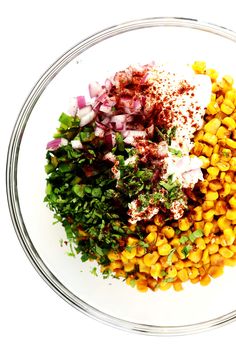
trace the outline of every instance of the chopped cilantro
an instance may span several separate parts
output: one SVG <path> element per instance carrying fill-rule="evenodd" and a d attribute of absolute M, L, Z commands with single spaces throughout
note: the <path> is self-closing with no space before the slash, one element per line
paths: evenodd
<path fill-rule="evenodd" d="M 131 279 L 129 283 L 131 287 L 135 287 L 136 283 L 136 280 L 135 279 Z"/>
<path fill-rule="evenodd" d="M 172 260 L 174 253 L 176 250 L 177 249 L 173 248 L 168 255 L 167 259 L 167 263 L 170 267 L 172 264 Z"/>
<path fill-rule="evenodd" d="M 181 252 L 182 252 L 186 259 L 188 257 L 189 253 L 192 249 L 192 245 L 188 245 L 184 246 Z"/>
<path fill-rule="evenodd" d="M 188 237 L 186 236 L 181 236 L 179 240 L 180 243 L 183 244 L 187 242 L 188 241 Z"/>
<path fill-rule="evenodd" d="M 93 267 L 92 271 L 91 269 L 91 274 L 92 274 L 97 277 L 98 276 L 97 272 L 97 268 L 95 267 Z"/>
<path fill-rule="evenodd" d="M 189 235 L 189 238 L 191 242 L 193 242 L 198 238 L 203 236 L 204 234 L 202 230 L 198 229 L 199 230 L 196 230 L 192 233 Z"/>
<path fill-rule="evenodd" d="M 169 147 L 168 149 L 169 151 L 170 152 L 174 155 L 178 157 L 182 157 L 182 152 L 179 150 Z"/>

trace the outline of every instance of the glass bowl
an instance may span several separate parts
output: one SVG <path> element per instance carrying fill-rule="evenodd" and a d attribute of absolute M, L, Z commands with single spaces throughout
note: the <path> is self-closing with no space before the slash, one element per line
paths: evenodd
<path fill-rule="evenodd" d="M 15 230 L 23 248 L 34 267 L 51 288 L 70 304 L 80 311 L 107 324 L 127 330 L 154 335 L 183 334 L 195 332 L 228 323 L 236 318 L 236 268 L 226 267 L 225 274 L 206 287 L 190 284 L 184 284 L 185 290 L 177 293 L 173 290 L 141 293 L 126 285 L 121 280 L 92 276 L 91 271 L 95 264 L 88 262 L 82 263 L 79 257 L 70 257 L 66 254 L 67 248 L 59 246 L 59 241 L 65 238 L 64 230 L 59 224 L 53 225 L 53 215 L 43 202 L 45 191 L 45 148 L 56 128 L 59 114 L 66 109 L 70 98 L 88 92 L 88 83 L 93 80 L 102 82 L 108 77 L 131 64 L 140 63 L 174 61 L 178 63 L 190 64 L 197 60 L 203 60 L 207 62 L 208 67 L 212 67 L 225 74 L 229 74 L 236 78 L 236 33 L 224 28 L 190 19 L 174 18 L 149 18 L 126 23 L 109 28 L 97 33 L 77 44 L 58 59 L 44 74 L 35 85 L 25 102 L 15 125 L 9 145 L 7 164 L 7 192 L 10 211 Z"/>

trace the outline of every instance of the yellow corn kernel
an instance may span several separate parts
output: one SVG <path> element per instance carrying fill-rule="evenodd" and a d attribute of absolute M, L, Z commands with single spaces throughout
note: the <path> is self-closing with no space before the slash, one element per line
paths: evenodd
<path fill-rule="evenodd" d="M 190 251 L 189 256 L 188 254 L 188 258 L 194 263 L 198 263 L 201 260 L 202 256 L 202 250 L 200 249 L 195 250 L 197 251 Z"/>
<path fill-rule="evenodd" d="M 205 211 L 209 211 L 207 210 L 213 209 L 215 204 L 214 201 L 204 201 L 202 205 L 202 210 Z"/>
<path fill-rule="evenodd" d="M 210 183 L 206 180 L 204 180 L 199 183 L 200 189 L 201 192 L 205 194 L 206 192 L 207 194 L 207 188 L 209 184 Z"/>
<path fill-rule="evenodd" d="M 208 271 L 208 272 L 211 277 L 216 278 L 222 275 L 224 271 L 223 266 L 211 266 Z"/>
<path fill-rule="evenodd" d="M 129 262 L 125 264 L 124 267 L 125 272 L 130 272 L 134 270 L 135 266 L 136 265 L 130 262 Z"/>
<path fill-rule="evenodd" d="M 230 170 L 235 171 L 236 171 L 236 157 L 235 156 L 231 158 L 230 161 Z"/>
<path fill-rule="evenodd" d="M 207 246 L 208 254 L 211 255 L 217 253 L 219 249 L 219 245 L 214 243 L 212 244 L 208 244 Z"/>
<path fill-rule="evenodd" d="M 222 121 L 222 125 L 223 124 L 230 130 L 235 130 L 236 126 L 236 123 L 233 118 L 229 117 L 225 117 Z"/>
<path fill-rule="evenodd" d="M 224 242 L 223 241 L 222 246 L 231 245 L 234 243 L 235 239 L 235 234 L 232 228 L 227 228 L 223 230 L 222 242 L 223 240 Z"/>
<path fill-rule="evenodd" d="M 210 261 L 208 249 L 206 249 L 203 251 L 202 260 L 202 261 L 204 265 L 209 263 Z"/>
<path fill-rule="evenodd" d="M 184 268 L 180 270 L 179 270 L 177 274 L 178 278 L 183 282 L 187 281 L 189 278 L 187 270 Z"/>
<path fill-rule="evenodd" d="M 220 149 L 220 145 L 218 144 L 216 144 L 213 148 L 213 153 L 218 154 Z"/>
<path fill-rule="evenodd" d="M 157 280 L 152 278 L 148 278 L 147 280 L 148 286 L 152 291 L 157 291 L 158 289 L 158 284 Z"/>
<path fill-rule="evenodd" d="M 120 261 L 114 261 L 110 263 L 109 267 L 111 271 L 114 271 L 116 269 L 123 268 L 123 263 Z"/>
<path fill-rule="evenodd" d="M 154 265 L 157 261 L 159 257 L 158 253 L 155 251 L 151 253 L 147 253 L 143 258 L 144 264 L 149 267 L 152 265 Z"/>
<path fill-rule="evenodd" d="M 217 202 L 216 200 L 215 209 L 215 214 L 218 215 L 224 215 L 226 213 L 227 209 L 227 205 L 225 201 L 219 200 Z"/>
<path fill-rule="evenodd" d="M 189 274 L 189 279 L 193 279 L 197 277 L 199 274 L 199 272 L 197 268 L 193 267 L 191 269 L 190 267 Z"/>
<path fill-rule="evenodd" d="M 155 243 L 157 239 L 157 232 L 153 231 L 151 232 L 146 236 L 145 241 L 149 243 L 150 244 Z"/>
<path fill-rule="evenodd" d="M 161 229 L 161 233 L 168 239 L 173 238 L 175 234 L 175 233 L 174 229 L 170 226 L 165 226 Z"/>
<path fill-rule="evenodd" d="M 224 126 L 220 126 L 216 134 L 216 135 L 218 139 L 222 139 L 226 138 L 230 136 L 230 131 L 226 128 Z"/>
<path fill-rule="evenodd" d="M 158 236 L 156 241 L 156 245 L 157 247 L 163 245 L 167 243 L 167 241 L 166 237 L 162 236 Z"/>
<path fill-rule="evenodd" d="M 137 289 L 141 292 L 146 292 L 148 289 L 148 285 L 147 287 L 148 283 L 147 285 L 147 280 L 143 279 L 139 279 L 137 280 L 136 281 L 136 285 Z"/>
<path fill-rule="evenodd" d="M 229 184 L 233 182 L 234 175 L 233 171 L 228 171 L 225 176 L 224 181 L 225 179 L 225 182 L 229 183 Z"/>
<path fill-rule="evenodd" d="M 204 156 L 199 156 L 199 158 L 202 162 L 202 164 L 201 168 L 206 169 L 210 166 L 210 162 L 209 158 L 208 158 Z"/>
<path fill-rule="evenodd" d="M 164 225 L 164 221 L 162 217 L 158 214 L 154 216 L 154 221 L 155 225 L 160 226 L 160 227 Z"/>
<path fill-rule="evenodd" d="M 226 85 L 229 91 L 230 86 L 231 88 L 234 82 L 234 79 L 229 75 L 224 75 L 222 79 L 223 86 L 224 85 Z"/>
<path fill-rule="evenodd" d="M 236 182 L 232 182 L 230 186 L 231 186 L 231 190 L 234 194 L 236 191 Z"/>
<path fill-rule="evenodd" d="M 209 222 L 206 222 L 204 226 L 204 227 L 203 231 L 205 236 L 209 236 L 213 229 L 213 223 Z M 196 242 L 198 240 L 197 238 Z"/>
<path fill-rule="evenodd" d="M 194 145 L 193 151 L 194 155 L 199 156 L 200 156 L 204 147 L 204 144 L 197 141 L 196 141 Z"/>
<path fill-rule="evenodd" d="M 171 278 L 175 278 L 177 275 L 177 271 L 175 267 L 173 266 L 169 267 L 168 266 L 167 272 L 167 276 Z"/>
<path fill-rule="evenodd" d="M 136 224 L 131 224 L 129 227 L 129 229 L 133 232 L 135 232 L 136 228 Z"/>
<path fill-rule="evenodd" d="M 165 256 L 169 254 L 171 250 L 171 246 L 167 243 L 168 244 L 164 244 L 160 246 L 158 246 L 158 251 L 161 256 Z"/>
<path fill-rule="evenodd" d="M 192 284 L 195 284 L 199 282 L 200 281 L 200 277 L 199 276 L 195 278 L 190 280 Z"/>
<path fill-rule="evenodd" d="M 220 107 L 222 112 L 223 112 L 228 115 L 229 115 L 234 111 L 235 107 L 234 103 L 230 100 L 226 98 L 225 100 L 224 98 L 224 100 Z"/>
<path fill-rule="evenodd" d="M 202 138 L 201 140 L 213 146 L 217 144 L 217 136 L 212 134 L 208 132 L 206 132 Z"/>
<path fill-rule="evenodd" d="M 180 245 L 179 238 L 173 238 L 170 242 L 171 246 L 176 247 L 178 247 Z"/>
<path fill-rule="evenodd" d="M 116 252 L 113 251 L 109 251 L 108 256 L 107 254 L 108 259 L 112 262 L 118 260 L 120 260 L 120 254 Z"/>
<path fill-rule="evenodd" d="M 224 259 L 221 255 L 217 253 L 218 254 L 214 254 L 210 256 L 210 262 L 212 266 L 223 266 L 224 264 Z"/>
<path fill-rule="evenodd" d="M 125 249 L 126 250 L 122 251 L 122 255 L 129 260 L 130 259 L 134 258 L 136 255 L 136 247 L 131 247 L 133 248 Z"/>
<path fill-rule="evenodd" d="M 204 221 L 200 221 L 198 222 L 194 222 L 194 229 L 196 230 L 200 230 L 198 229 L 203 230 L 204 226 Z"/>
<path fill-rule="evenodd" d="M 138 262 L 139 267 L 139 271 L 142 273 L 146 273 L 149 274 L 151 270 L 151 268 L 149 266 L 145 265 L 142 259 L 139 259 Z"/>
<path fill-rule="evenodd" d="M 202 151 L 202 155 L 205 155 L 207 157 L 211 157 L 211 156 L 213 152 L 213 147 L 209 146 L 205 144 L 204 145 Z"/>
<path fill-rule="evenodd" d="M 220 160 L 220 156 L 219 154 L 214 152 L 211 156 L 211 158 L 210 162 L 212 166 L 216 166 L 216 165 Z"/>
<path fill-rule="evenodd" d="M 165 291 L 171 288 L 172 284 L 171 282 L 168 282 L 164 280 L 165 281 L 161 281 L 159 284 L 160 291 L 161 290 Z"/>
<path fill-rule="evenodd" d="M 230 149 L 224 148 L 221 150 L 221 160 L 224 161 L 229 162 L 232 156 L 232 153 Z"/>
<path fill-rule="evenodd" d="M 218 72 L 214 69 L 209 68 L 207 69 L 206 70 L 206 74 L 210 77 L 212 81 L 216 81 L 216 80 L 218 77 Z"/>
<path fill-rule="evenodd" d="M 224 183 L 223 189 L 224 190 L 220 192 L 220 197 L 223 198 L 230 194 L 231 190 L 231 185 L 228 183 Z"/>
<path fill-rule="evenodd" d="M 236 253 L 236 245 L 230 245 L 229 248 L 233 253 Z"/>
<path fill-rule="evenodd" d="M 179 291 L 183 290 L 182 283 L 179 281 L 175 281 L 173 284 L 174 289 L 175 291 Z"/>
<path fill-rule="evenodd" d="M 200 284 L 203 286 L 207 286 L 211 281 L 211 277 L 210 279 L 209 275 L 205 274 L 207 275 L 204 275 L 200 280 Z"/>
<path fill-rule="evenodd" d="M 236 92 L 235 89 L 230 89 L 232 90 L 228 90 L 225 95 L 226 96 L 224 97 L 228 99 L 235 103 L 234 100 L 235 102 L 235 99 L 236 95 L 235 97 Z"/>
<path fill-rule="evenodd" d="M 227 143 L 225 144 L 231 148 L 236 149 L 236 141 L 232 140 L 234 139 L 226 138 L 225 142 Z"/>
<path fill-rule="evenodd" d="M 146 228 L 146 232 L 149 233 L 158 231 L 157 230 L 157 226 L 155 225 L 148 225 Z"/>
<path fill-rule="evenodd" d="M 228 209 L 226 213 L 226 218 L 229 220 L 236 220 L 236 210 L 234 209 Z"/>
<path fill-rule="evenodd" d="M 120 258 L 123 264 L 125 264 L 129 262 L 129 261 L 121 252 L 120 257 Z"/>
<path fill-rule="evenodd" d="M 236 259 L 226 259 L 225 258 L 224 265 L 231 266 L 235 266 L 236 264 Z"/>
<path fill-rule="evenodd" d="M 211 222 L 213 220 L 215 213 L 215 211 L 211 209 L 212 210 L 209 210 L 205 212 L 203 212 L 203 219 L 208 222 Z"/>
<path fill-rule="evenodd" d="M 205 132 L 215 135 L 217 132 L 217 131 L 221 124 L 221 120 L 217 118 L 214 118 L 212 119 L 204 125 L 204 128 Z M 214 113 L 209 113 L 212 114 L 218 113 L 216 112 Z M 218 107 L 217 110 L 218 111 L 219 111 Z M 218 104 L 217 105 L 219 108 Z"/>
<path fill-rule="evenodd" d="M 222 187 L 222 186 L 220 182 L 218 181 L 220 180 L 215 179 L 209 182 L 209 187 L 211 190 L 212 191 L 217 191 L 223 188 Z"/>
<path fill-rule="evenodd" d="M 206 70 L 206 63 L 203 61 L 195 61 L 192 66 L 192 70 L 193 69 L 195 73 L 200 74 L 205 74 Z"/>
<path fill-rule="evenodd" d="M 206 113 L 212 115 L 213 115 L 217 114 L 220 110 L 220 108 L 217 102 L 216 101 L 212 101 L 208 104 L 207 108 Z"/>
<path fill-rule="evenodd" d="M 203 238 L 199 237 L 200 238 L 197 238 L 195 242 L 198 249 L 203 250 L 207 247 L 206 246 L 205 242 Z"/>
<path fill-rule="evenodd" d="M 186 231 L 190 229 L 191 225 L 190 220 L 189 222 L 188 218 L 184 217 L 186 218 L 182 218 L 178 220 L 178 226 L 181 231 Z"/>
<path fill-rule="evenodd" d="M 223 231 L 230 228 L 230 221 L 224 216 L 220 216 L 217 222 L 220 229 Z"/>
<path fill-rule="evenodd" d="M 233 252 L 229 249 L 226 247 L 222 247 L 219 249 L 219 253 L 225 258 L 231 258 L 234 254 L 234 252 Z"/>
<path fill-rule="evenodd" d="M 210 175 L 214 177 L 215 178 L 218 176 L 219 172 L 219 168 L 215 166 L 211 166 L 213 167 L 209 167 L 208 166 L 207 171 L 209 174 Z"/>
<path fill-rule="evenodd" d="M 147 252 L 146 248 L 139 246 L 137 246 L 136 249 L 136 255 L 137 257 L 141 257 Z"/>
<path fill-rule="evenodd" d="M 138 244 L 139 240 L 136 238 L 132 237 L 128 237 L 127 241 L 127 245 L 130 246 L 134 246 Z"/>
<path fill-rule="evenodd" d="M 202 219 L 202 217 L 203 211 L 201 206 L 198 206 L 194 208 L 193 220 L 194 219 L 196 221 L 201 221 Z"/>
<path fill-rule="evenodd" d="M 150 273 L 153 278 L 158 278 L 160 274 L 162 268 L 160 263 L 159 262 L 153 265 L 151 265 Z"/>
<path fill-rule="evenodd" d="M 219 169 L 219 170 L 224 172 L 229 170 L 230 168 L 230 164 L 228 162 L 224 161 L 221 161 L 216 164 L 216 165 Z"/>
<path fill-rule="evenodd" d="M 228 202 L 229 202 L 230 206 L 234 209 L 236 209 L 236 195 L 234 195 L 234 196 L 230 198 Z"/>
<path fill-rule="evenodd" d="M 201 130 L 197 131 L 194 137 L 194 141 L 197 142 L 202 138 L 204 134 L 204 130 Z"/>
<path fill-rule="evenodd" d="M 122 269 L 118 269 L 118 268 L 114 270 L 115 276 L 117 278 L 121 278 L 119 277 L 125 278 L 126 276 L 126 274 L 124 270 Z"/>

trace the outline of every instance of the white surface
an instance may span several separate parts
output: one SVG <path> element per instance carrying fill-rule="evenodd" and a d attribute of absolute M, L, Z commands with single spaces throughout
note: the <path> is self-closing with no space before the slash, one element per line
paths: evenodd
<path fill-rule="evenodd" d="M 126 333 L 109 327 L 89 318 L 75 310 L 54 293 L 39 276 L 31 265 L 19 244 L 10 221 L 6 202 L 4 170 L 7 146 L 13 125 L 20 108 L 30 90 L 40 76 L 54 60 L 58 58 L 62 53 L 83 38 L 105 27 L 131 19 L 152 16 L 166 16 L 197 17 L 207 21 L 223 25 L 236 30 L 233 2 L 225 0 L 222 6 L 218 6 L 215 1 L 192 3 L 188 1 L 167 1 L 163 4 L 158 1 L 124 1 L 114 2 L 102 0 L 94 2 L 70 1 L 63 2 L 45 1 L 8 1 L 0 4 L 1 20 L 0 24 L 1 42 L 1 103 L 0 156 L 2 167 L 0 172 L 1 184 L 0 192 L 1 222 L 1 240 L 2 250 L 0 258 L 1 280 L 0 307 L 0 353 L 48 353 L 81 352 L 86 350 L 104 353 L 132 352 L 139 353 L 161 351 L 178 353 L 188 351 L 192 353 L 209 352 L 219 353 L 228 348 L 234 348 L 234 335 L 236 328 L 236 322 L 216 330 L 186 337 L 156 338 Z M 216 51 L 223 48 L 211 48 Z"/>

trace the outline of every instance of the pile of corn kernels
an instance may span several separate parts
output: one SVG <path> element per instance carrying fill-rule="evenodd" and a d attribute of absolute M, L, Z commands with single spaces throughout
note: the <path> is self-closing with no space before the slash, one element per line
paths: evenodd
<path fill-rule="evenodd" d="M 158 215 L 154 217 L 153 223 L 146 226 L 146 236 L 142 245 L 135 235 L 135 225 L 130 226 L 134 234 L 127 238 L 126 248 L 120 254 L 110 250 L 108 257 L 111 262 L 107 267 L 102 267 L 102 271 L 109 270 L 117 277 L 126 279 L 126 283 L 136 288 L 140 291 L 145 292 L 149 289 L 155 291 L 159 289 L 166 290 L 172 287 L 177 291 L 183 290 L 183 282 L 199 283 L 204 286 L 208 285 L 212 278 L 216 278 L 223 274 L 224 266 L 232 266 L 236 265 L 236 136 L 236 90 L 233 86 L 233 79 L 229 76 L 225 76 L 218 81 L 218 73 L 212 69 L 207 69 L 205 62 L 195 62 L 192 67 L 196 73 L 209 75 L 212 82 L 212 90 L 211 101 L 206 110 L 205 123 L 202 129 L 197 132 L 194 139 L 194 147 L 191 154 L 200 158 L 203 163 L 202 167 L 204 180 L 198 183 L 190 194 L 189 210 L 181 219 L 164 224 Z M 191 235 L 197 234 L 196 230 L 200 231 L 199 236 L 191 240 Z"/>

